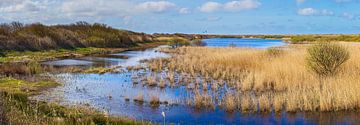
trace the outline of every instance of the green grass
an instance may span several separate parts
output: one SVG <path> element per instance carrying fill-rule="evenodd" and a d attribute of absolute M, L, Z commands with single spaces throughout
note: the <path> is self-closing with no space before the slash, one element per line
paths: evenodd
<path fill-rule="evenodd" d="M 3 56 L 0 57 L 0 62 L 12 62 L 41 61 L 51 60 L 59 58 L 64 58 L 74 56 L 81 56 L 93 54 L 99 54 L 108 53 L 115 50 L 125 50 L 120 48 L 116 49 L 102 48 L 97 48 L 90 47 L 86 48 L 82 48 L 70 49 L 71 50 L 65 49 L 54 50 L 38 51 L 9 51 L 3 52 Z"/>
<path fill-rule="evenodd" d="M 15 79 L 10 77 L 5 77 L 7 78 L 1 78 L 0 81 L 0 89 L 1 91 L 5 91 L 11 93 L 19 93 L 28 94 L 30 95 L 38 93 L 38 92 L 47 88 L 55 87 L 56 86 L 60 84 L 50 80 L 46 81 L 33 82 L 29 82 L 24 80 Z"/>
<path fill-rule="evenodd" d="M 112 73 L 119 72 L 115 70 L 117 69 L 116 68 L 112 68 L 98 67 L 94 67 L 87 69 L 81 72 L 84 73 L 92 73 L 99 74 Z"/>

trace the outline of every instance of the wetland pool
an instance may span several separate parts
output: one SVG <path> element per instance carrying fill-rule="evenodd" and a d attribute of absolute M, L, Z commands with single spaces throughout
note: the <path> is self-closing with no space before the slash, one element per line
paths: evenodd
<path fill-rule="evenodd" d="M 189 98 L 193 97 L 194 93 L 185 86 L 172 86 L 168 85 L 163 88 L 153 87 L 143 84 L 145 81 L 141 78 L 146 78 L 149 76 L 155 76 L 157 80 L 167 76 L 166 71 L 154 73 L 148 69 L 129 70 L 125 67 L 143 65 L 147 65 L 141 61 L 156 58 L 167 58 L 172 55 L 160 52 L 159 48 L 168 46 L 162 46 L 155 48 L 147 49 L 143 51 L 128 51 L 110 55 L 115 56 L 125 56 L 128 58 L 94 57 L 85 57 L 74 59 L 68 59 L 43 63 L 47 65 L 63 66 L 82 65 L 92 66 L 96 64 L 100 64 L 105 67 L 121 67 L 122 72 L 115 73 L 95 74 L 71 73 L 54 73 L 50 75 L 63 85 L 49 90 L 38 96 L 32 97 L 34 99 L 51 102 L 55 102 L 65 106 L 84 105 L 95 108 L 103 112 L 107 112 L 112 115 L 122 116 L 159 123 L 163 122 L 162 112 L 166 113 L 166 123 L 185 124 L 301 124 L 355 124 L 360 123 L 359 117 L 359 113 L 353 112 L 325 113 L 307 113 L 303 112 L 293 113 L 288 113 L 284 112 L 278 113 L 271 112 L 267 113 L 254 112 L 250 113 L 244 113 L 238 112 L 229 113 L 217 106 L 212 110 L 200 110 L 188 105 Z M 228 89 L 226 85 L 215 92 L 210 90 L 202 92 L 209 94 L 213 98 L 217 97 L 221 98 Z M 150 104 L 150 100 L 152 96 L 157 96 L 161 103 L 155 107 Z M 144 103 L 138 103 L 135 100 L 139 95 L 143 95 Z M 181 77 L 175 74 L 175 82 L 179 82 Z M 255 46 L 257 49 L 259 46 Z"/>

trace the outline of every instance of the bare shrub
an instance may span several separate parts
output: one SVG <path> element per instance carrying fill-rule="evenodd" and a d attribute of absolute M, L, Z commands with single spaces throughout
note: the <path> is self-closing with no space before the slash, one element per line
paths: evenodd
<path fill-rule="evenodd" d="M 308 50 L 307 64 L 309 68 L 319 75 L 322 76 L 334 75 L 337 71 L 340 66 L 349 59 L 349 53 L 346 48 L 340 45 L 329 43 L 322 43 L 311 46 Z"/>

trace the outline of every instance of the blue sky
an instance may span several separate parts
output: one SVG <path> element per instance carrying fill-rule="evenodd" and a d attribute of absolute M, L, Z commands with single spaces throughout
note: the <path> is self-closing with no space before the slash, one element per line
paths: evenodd
<path fill-rule="evenodd" d="M 360 0 L 214 0 L 210 1 L 206 0 L 0 0 L 0 22 L 5 23 L 5 22 L 18 21 L 26 23 L 39 22 L 51 25 L 54 24 L 66 24 L 78 21 L 97 22 L 104 23 L 114 27 L 124 29 L 148 33 L 202 33 L 205 31 L 210 34 L 320 34 L 338 33 L 349 34 L 360 33 Z"/>

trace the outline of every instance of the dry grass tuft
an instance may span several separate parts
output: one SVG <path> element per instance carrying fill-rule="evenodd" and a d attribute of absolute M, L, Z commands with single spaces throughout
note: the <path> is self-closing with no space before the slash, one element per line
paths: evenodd
<path fill-rule="evenodd" d="M 227 93 L 223 99 L 222 102 L 222 107 L 228 112 L 234 112 L 237 108 L 236 100 L 235 95 L 228 93 Z"/>
<path fill-rule="evenodd" d="M 212 97 L 206 94 L 201 94 L 198 92 L 196 92 L 192 100 L 190 100 L 189 104 L 193 106 L 197 109 L 204 109 L 202 108 L 209 109 L 214 109 L 215 107 L 213 100 L 214 99 L 210 98 Z"/>
<path fill-rule="evenodd" d="M 161 104 L 160 103 L 159 97 L 158 97 L 154 95 L 153 94 L 150 98 L 150 103 L 151 107 L 157 107 Z"/>

